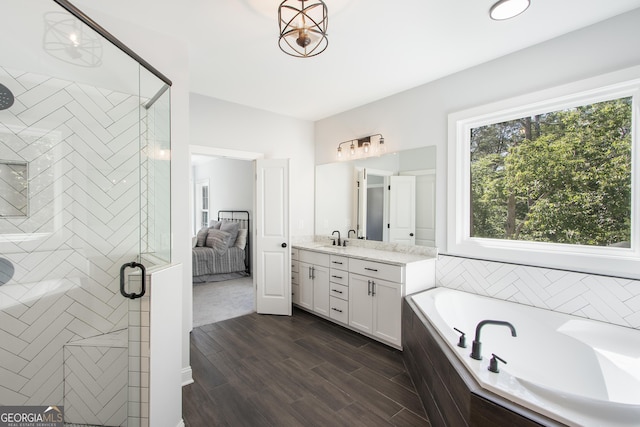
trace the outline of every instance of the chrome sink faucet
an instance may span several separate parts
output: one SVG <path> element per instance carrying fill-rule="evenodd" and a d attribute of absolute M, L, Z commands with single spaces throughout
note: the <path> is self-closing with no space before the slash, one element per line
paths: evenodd
<path fill-rule="evenodd" d="M 493 320 L 484 320 L 479 322 L 476 328 L 475 338 L 472 344 L 472 352 L 470 357 L 477 360 L 482 360 L 481 349 L 480 335 L 482 327 L 489 324 L 496 325 L 506 326 L 510 328 L 512 337 L 517 337 L 516 331 L 514 327 L 511 323 L 505 321 Z"/>
<path fill-rule="evenodd" d="M 336 233 L 338 233 L 337 245 L 340 246 L 341 246 L 341 241 L 340 232 L 337 230 L 332 232 L 332 236 Z M 334 243 L 335 245 L 335 241 L 334 239 Z"/>

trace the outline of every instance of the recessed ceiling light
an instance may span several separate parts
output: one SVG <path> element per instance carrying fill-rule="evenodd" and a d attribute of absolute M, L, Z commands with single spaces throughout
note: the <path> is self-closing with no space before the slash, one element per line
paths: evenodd
<path fill-rule="evenodd" d="M 490 17 L 495 20 L 504 20 L 512 18 L 524 12 L 528 8 L 530 4 L 530 0 L 500 0 L 491 7 L 490 12 Z"/>

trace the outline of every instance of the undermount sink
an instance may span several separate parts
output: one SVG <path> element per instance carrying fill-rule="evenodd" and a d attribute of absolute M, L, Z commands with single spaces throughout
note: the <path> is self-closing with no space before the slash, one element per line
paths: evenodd
<path fill-rule="evenodd" d="M 325 245 L 322 246 L 330 249 L 343 250 L 348 248 L 345 246 L 341 246 L 329 244 Z"/>

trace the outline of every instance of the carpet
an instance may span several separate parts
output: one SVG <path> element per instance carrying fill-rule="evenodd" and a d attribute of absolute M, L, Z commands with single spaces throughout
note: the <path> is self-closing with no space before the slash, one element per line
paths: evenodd
<path fill-rule="evenodd" d="M 252 277 L 244 277 L 242 278 L 219 282 L 211 282 L 193 285 L 193 327 L 205 325 L 255 312 L 255 297 Z"/>

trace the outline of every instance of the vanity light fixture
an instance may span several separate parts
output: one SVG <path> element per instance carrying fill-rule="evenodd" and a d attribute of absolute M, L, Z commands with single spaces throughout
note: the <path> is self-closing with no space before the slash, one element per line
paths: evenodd
<path fill-rule="evenodd" d="M 279 27 L 280 31 L 279 40 L 279 46 L 282 51 L 291 56 L 303 58 L 315 56 L 323 52 L 328 46 L 327 30 L 328 24 L 328 10 L 326 4 L 321 0 L 283 0 L 278 9 Z"/>
<path fill-rule="evenodd" d="M 530 0 L 500 0 L 491 7 L 490 12 L 490 17 L 495 20 L 504 20 L 512 18 L 524 12 L 530 5 Z"/>
<path fill-rule="evenodd" d="M 340 161 L 343 157 L 342 144 L 349 144 L 349 158 L 356 158 L 378 156 L 386 152 L 384 137 L 380 133 L 356 139 L 340 142 L 337 148 L 337 157 Z M 377 136 L 377 144 L 372 143 L 372 137 L 374 142 Z"/>

